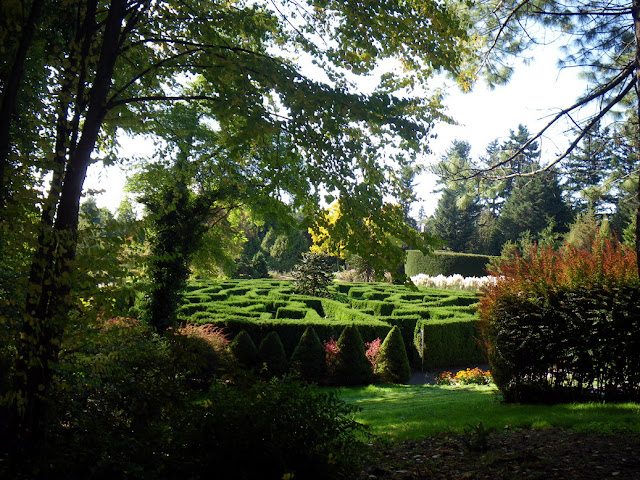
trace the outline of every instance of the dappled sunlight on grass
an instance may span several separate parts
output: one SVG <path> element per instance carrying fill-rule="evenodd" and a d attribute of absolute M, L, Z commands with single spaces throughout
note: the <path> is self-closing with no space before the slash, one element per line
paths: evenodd
<path fill-rule="evenodd" d="M 640 404 L 631 403 L 617 404 L 593 403 L 589 404 L 545 405 L 518 405 L 501 403 L 502 398 L 494 386 L 444 386 L 428 385 L 418 386 L 396 385 L 370 385 L 372 386 L 338 389 L 340 398 L 360 408 L 357 418 L 363 423 L 371 426 L 371 432 L 397 441 L 413 439 L 448 431 L 459 432 L 482 423 L 485 428 L 500 430 L 522 427 L 535 428 L 561 427 L 582 431 L 605 432 L 610 433 L 628 431 L 640 432 Z"/>

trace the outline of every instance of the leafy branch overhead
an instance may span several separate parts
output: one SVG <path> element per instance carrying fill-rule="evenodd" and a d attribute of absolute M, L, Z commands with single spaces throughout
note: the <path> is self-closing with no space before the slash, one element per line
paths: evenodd
<path fill-rule="evenodd" d="M 501 1 L 487 0 L 469 9 L 466 13 L 472 25 L 482 53 L 476 60 L 476 71 L 483 74 L 491 86 L 507 83 L 511 76 L 515 60 L 526 59 L 527 51 L 535 45 L 556 45 L 564 55 L 558 62 L 560 68 L 578 68 L 590 86 L 583 93 L 577 92 L 576 100 L 567 105 L 558 105 L 558 110 L 550 116 L 546 125 L 530 137 L 529 142 L 499 161 L 458 173 L 458 178 L 465 179 L 481 176 L 497 179 L 534 175 L 549 170 L 567 158 L 589 132 L 597 128 L 606 116 L 615 118 L 621 111 L 637 118 L 638 104 L 637 88 L 640 53 L 637 40 L 640 30 L 638 2 L 634 0 L 627 2 L 587 1 L 581 0 L 566 2 L 539 0 L 517 0 Z M 576 129 L 567 147 L 537 169 L 525 172 L 505 172 L 501 169 L 546 134 L 550 129 L 564 120 Z M 593 108 L 593 113 L 585 114 L 585 107 Z"/>
<path fill-rule="evenodd" d="M 416 154 L 425 151 L 433 122 L 444 119 L 439 92 L 411 95 L 438 71 L 464 78 L 468 76 L 467 60 L 472 49 L 456 4 L 431 0 L 418 3 L 393 0 L 389 2 L 273 1 L 73 0 L 58 2 L 34 1 L 2 3 L 0 25 L 0 198 L 2 234 L 1 252 L 3 257 L 17 218 L 31 229 L 32 261 L 22 258 L 12 264 L 23 279 L 29 277 L 24 296 L 17 366 L 10 407 L 13 434 L 25 434 L 25 446 L 45 439 L 45 411 L 62 334 L 74 307 L 71 293 L 77 252 L 79 205 L 89 164 L 117 161 L 119 133 L 152 134 L 159 145 L 166 141 L 174 149 L 167 149 L 166 166 L 182 165 L 173 189 L 163 188 L 147 199 L 151 207 L 164 206 L 182 235 L 201 227 L 188 209 L 202 213 L 201 203 L 210 196 L 214 213 L 240 203 L 283 205 L 285 199 L 308 219 L 315 217 L 324 195 L 351 199 L 345 213 L 360 221 L 376 213 L 384 197 L 404 198 L 406 191 L 394 170 L 412 165 Z M 372 72 L 385 61 L 387 72 L 364 94 L 355 88 L 357 81 Z M 38 211 L 31 210 L 40 177 L 52 179 Z M 411 233 L 390 223 L 380 223 L 399 239 Z M 199 188 L 207 194 L 197 199 L 191 196 Z M 193 139 L 188 148 L 176 139 Z M 197 111 L 191 123 L 184 113 Z M 185 265 L 173 265 L 184 273 Z M 181 203 L 184 211 L 172 210 Z"/>

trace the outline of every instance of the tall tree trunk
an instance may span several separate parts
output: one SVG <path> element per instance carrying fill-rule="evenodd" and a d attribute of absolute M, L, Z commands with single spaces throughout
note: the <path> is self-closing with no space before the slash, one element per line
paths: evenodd
<path fill-rule="evenodd" d="M 635 43 L 635 52 L 636 100 L 636 112 L 638 115 L 636 129 L 635 155 L 640 159 L 640 0 L 632 0 L 632 15 L 634 23 Z M 636 221 L 635 238 L 636 240 L 635 247 L 637 258 L 637 268 L 640 276 L 640 182 L 639 180 L 638 203 L 636 213 Z M 639 178 L 640 181 L 640 173 Z"/>
<path fill-rule="evenodd" d="M 9 432 L 24 446 L 35 448 L 44 446 L 47 429 L 47 402 L 50 391 L 54 365 L 57 360 L 60 342 L 69 311 L 72 276 L 72 263 L 75 258 L 77 242 L 78 215 L 82 188 L 100 130 L 106 114 L 106 104 L 121 43 L 121 30 L 126 11 L 126 0 L 112 0 L 109 9 L 101 42 L 101 53 L 89 95 L 88 106 L 82 127 L 82 132 L 77 146 L 69 156 L 62 186 L 54 225 L 48 232 L 44 230 L 34 263 L 40 267 L 30 280 L 22 334 L 18 355 L 20 359 L 16 369 L 14 389 L 13 393 L 15 398 Z M 84 102 L 83 98 L 76 98 L 75 102 Z M 44 221 L 49 222 L 52 217 L 47 217 Z"/>
<path fill-rule="evenodd" d="M 4 85 L 0 107 L 0 210 L 5 206 L 9 176 L 8 166 L 9 162 L 11 124 L 14 116 L 18 94 L 23 77 L 25 61 L 36 30 L 36 25 L 39 19 L 44 0 L 33 0 L 27 21 L 22 27 L 22 34 L 14 58 L 14 62 L 7 78 L 3 83 Z"/>

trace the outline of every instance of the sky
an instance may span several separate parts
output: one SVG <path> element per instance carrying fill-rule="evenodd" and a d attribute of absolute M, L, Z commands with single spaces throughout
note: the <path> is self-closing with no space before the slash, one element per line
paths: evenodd
<path fill-rule="evenodd" d="M 518 125 L 523 124 L 532 135 L 542 129 L 558 111 L 571 105 L 585 91 L 587 84 L 578 75 L 578 71 L 569 69 L 559 70 L 557 64 L 560 55 L 554 46 L 536 48 L 533 59 L 528 65 L 518 64 L 511 80 L 507 85 L 491 90 L 480 80 L 471 93 L 451 92 L 444 104 L 448 106 L 448 112 L 459 125 L 439 124 L 434 131 L 438 137 L 431 144 L 432 154 L 422 159 L 428 166 L 440 160 L 454 140 L 467 141 L 472 145 L 472 158 L 483 156 L 489 143 L 495 139 L 506 140 L 512 130 L 517 130 Z M 550 161 L 565 150 L 569 143 L 567 132 L 569 125 L 564 121 L 541 138 L 542 164 Z M 423 205 L 426 215 L 431 215 L 435 211 L 439 194 L 435 194 L 437 176 L 431 174 L 420 177 L 416 192 L 421 201 L 413 209 Z"/>
<path fill-rule="evenodd" d="M 463 93 L 454 86 L 446 89 L 448 95 L 444 102 L 448 109 L 448 114 L 456 120 L 457 125 L 438 124 L 433 130 L 437 137 L 430 144 L 431 153 L 418 160 L 428 166 L 437 162 L 456 139 L 471 143 L 473 159 L 481 156 L 490 142 L 496 139 L 507 139 L 511 130 L 516 130 L 519 124 L 526 126 L 531 133 L 538 132 L 549 120 L 549 116 L 572 103 L 585 89 L 585 82 L 578 77 L 578 72 L 574 70 L 557 70 L 558 52 L 553 46 L 537 48 L 529 65 L 517 64 L 513 77 L 507 85 L 491 90 L 480 80 L 470 93 Z M 105 168 L 98 162 L 90 168 L 84 189 L 105 190 L 95 198 L 99 206 L 115 211 L 124 197 L 126 174 L 118 165 Z M 414 206 L 414 215 L 421 205 L 428 216 L 434 213 L 439 195 L 434 193 L 437 178 L 431 174 L 423 174 L 417 180 L 416 193 L 419 200 Z M 542 161 L 548 160 L 568 144 L 566 134 L 567 125 L 563 124 L 541 139 Z M 126 143 L 121 151 L 126 156 L 146 154 L 150 145 L 140 141 Z"/>

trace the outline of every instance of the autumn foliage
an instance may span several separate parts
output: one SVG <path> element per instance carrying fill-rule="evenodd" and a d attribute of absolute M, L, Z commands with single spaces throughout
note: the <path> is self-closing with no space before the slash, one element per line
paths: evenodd
<path fill-rule="evenodd" d="M 588 250 L 566 246 L 559 251 L 533 246 L 523 257 L 517 256 L 509 263 L 501 265 L 500 275 L 495 284 L 486 286 L 480 304 L 479 313 L 494 380 L 507 401 L 527 402 L 532 401 L 556 402 L 589 399 L 640 399 L 640 377 L 638 353 L 640 349 L 640 292 L 634 251 L 614 240 L 597 239 Z"/>

